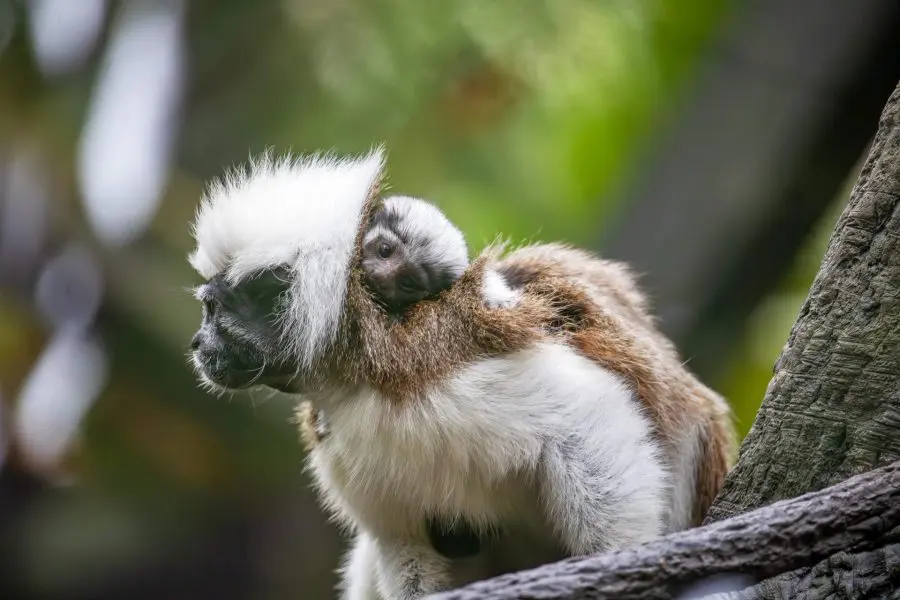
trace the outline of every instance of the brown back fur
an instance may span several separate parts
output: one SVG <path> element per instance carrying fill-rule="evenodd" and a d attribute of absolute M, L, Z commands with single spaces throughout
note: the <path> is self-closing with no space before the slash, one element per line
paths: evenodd
<path fill-rule="evenodd" d="M 657 328 L 646 301 L 626 267 L 562 245 L 544 244 L 524 247 L 502 257 L 500 248 L 490 247 L 479 256 L 456 284 L 433 300 L 422 301 L 410 309 L 403 321 L 394 321 L 377 304 L 363 283 L 358 266 L 351 273 L 344 319 L 330 363 L 323 366 L 332 378 L 350 384 L 369 383 L 397 405 L 416 401 L 430 385 L 452 375 L 456 370 L 485 358 L 525 349 L 542 340 L 562 340 L 590 359 L 630 380 L 660 439 L 673 452 L 678 451 L 676 442 L 684 432 L 697 431 L 699 455 L 695 477 L 696 495 L 693 524 L 699 524 L 721 486 L 732 459 L 735 444 L 727 403 L 685 368 L 672 344 Z M 510 309 L 488 309 L 482 300 L 481 287 L 486 267 L 496 268 L 524 292 L 522 302 Z M 373 199 L 368 206 L 363 224 L 379 202 Z M 357 266 L 363 232 L 357 242 Z"/>

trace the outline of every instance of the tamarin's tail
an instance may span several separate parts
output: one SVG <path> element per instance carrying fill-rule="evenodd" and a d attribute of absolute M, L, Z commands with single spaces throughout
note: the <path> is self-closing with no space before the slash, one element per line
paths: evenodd
<path fill-rule="evenodd" d="M 703 521 L 709 509 L 722 487 L 725 477 L 732 465 L 735 445 L 734 436 L 728 422 L 730 417 L 728 413 L 719 414 L 717 419 L 706 420 L 698 440 L 699 445 L 698 458 L 695 468 L 696 495 L 692 520 L 694 526 L 699 526 Z"/>

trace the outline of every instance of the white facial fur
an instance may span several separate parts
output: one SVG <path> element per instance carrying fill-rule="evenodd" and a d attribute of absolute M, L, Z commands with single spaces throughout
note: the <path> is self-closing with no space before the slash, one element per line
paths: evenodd
<path fill-rule="evenodd" d="M 293 355 L 307 368 L 334 337 L 342 314 L 351 256 L 361 217 L 361 211 L 381 173 L 384 161 L 383 151 L 379 148 L 358 159 L 340 159 L 326 155 L 309 157 L 274 159 L 269 154 L 252 161 L 248 171 L 234 171 L 210 186 L 199 207 L 193 228 L 197 246 L 189 258 L 190 263 L 206 280 L 222 272 L 230 282 L 235 283 L 259 270 L 280 265 L 292 266 L 296 274 L 291 291 L 291 313 L 286 320 L 285 340 Z"/>

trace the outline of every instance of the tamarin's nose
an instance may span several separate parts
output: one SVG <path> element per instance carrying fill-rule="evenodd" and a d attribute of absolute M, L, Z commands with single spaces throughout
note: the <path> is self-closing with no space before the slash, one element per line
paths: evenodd
<path fill-rule="evenodd" d="M 384 275 L 379 273 L 369 275 L 368 280 L 368 284 L 375 292 L 379 296 L 386 299 L 390 299 L 394 297 L 395 292 L 393 284 L 394 282 L 393 278 L 389 275 Z"/>
<path fill-rule="evenodd" d="M 196 351 L 199 347 L 201 343 L 201 337 L 199 331 L 193 335 L 190 345 L 192 351 Z"/>

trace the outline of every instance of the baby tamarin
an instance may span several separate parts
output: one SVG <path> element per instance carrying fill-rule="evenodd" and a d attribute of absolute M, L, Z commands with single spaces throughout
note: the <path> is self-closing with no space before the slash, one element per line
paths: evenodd
<path fill-rule="evenodd" d="M 468 249 L 464 235 L 437 207 L 424 200 L 407 196 L 393 196 L 384 200 L 382 207 L 374 213 L 363 241 L 361 264 L 366 285 L 378 302 L 395 319 L 400 318 L 414 304 L 427 298 L 432 298 L 446 290 L 458 280 L 469 265 Z M 496 270 L 492 269 L 485 272 L 481 299 L 487 308 L 502 308 L 512 306 L 520 296 L 520 290 L 508 285 L 503 276 Z"/>
<path fill-rule="evenodd" d="M 361 266 L 365 274 L 365 281 L 378 300 L 392 316 L 399 317 L 414 303 L 433 296 L 450 287 L 462 274 L 469 264 L 468 250 L 464 236 L 437 207 L 423 200 L 405 196 L 394 196 L 386 199 L 381 209 L 374 214 L 363 242 Z"/>

